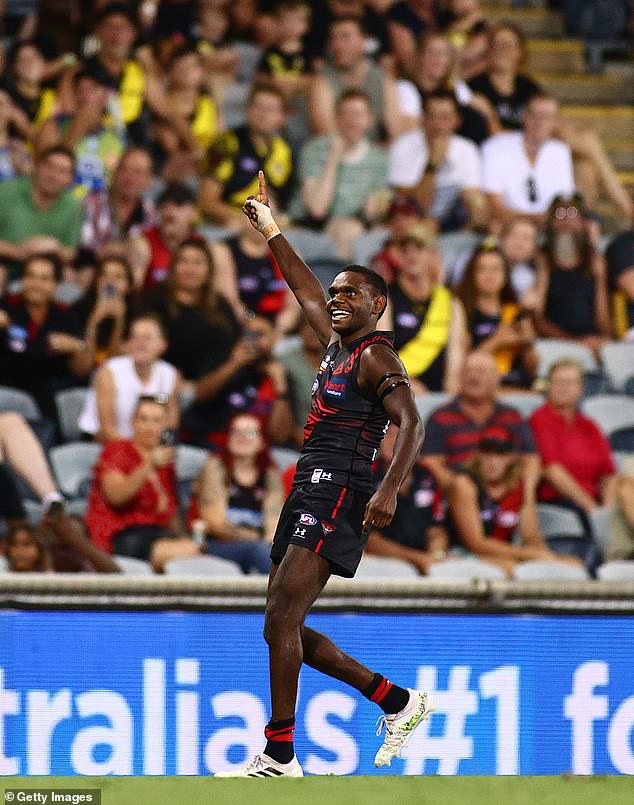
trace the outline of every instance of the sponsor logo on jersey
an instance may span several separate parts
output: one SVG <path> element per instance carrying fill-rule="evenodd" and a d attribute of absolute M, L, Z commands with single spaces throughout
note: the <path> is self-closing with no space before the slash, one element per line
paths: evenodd
<path fill-rule="evenodd" d="M 311 483 L 318 483 L 321 481 L 332 481 L 332 473 L 324 470 L 320 468 L 313 470 L 311 478 Z"/>
<path fill-rule="evenodd" d="M 295 537 L 301 538 L 305 538 L 306 533 L 306 529 L 299 526 L 296 526 L 294 530 L 293 535 Z"/>
<path fill-rule="evenodd" d="M 325 355 L 320 365 L 319 369 L 319 373 L 320 373 L 326 370 L 329 364 L 331 359 L 331 355 Z"/>
<path fill-rule="evenodd" d="M 328 382 L 324 388 L 324 393 L 332 396 L 339 397 L 343 396 L 345 392 L 346 388 L 346 383 L 338 383 Z"/>
<path fill-rule="evenodd" d="M 311 390 L 311 395 L 315 394 L 319 387 L 319 382 L 317 378 L 315 378 Z"/>
<path fill-rule="evenodd" d="M 321 522 L 321 526 L 324 533 L 324 535 L 328 535 L 330 533 L 335 531 L 336 530 L 336 526 L 332 525 L 332 524 L 322 520 Z"/>
<path fill-rule="evenodd" d="M 299 523 L 303 525 L 316 525 L 317 520 L 312 514 L 308 513 L 300 513 Z"/>

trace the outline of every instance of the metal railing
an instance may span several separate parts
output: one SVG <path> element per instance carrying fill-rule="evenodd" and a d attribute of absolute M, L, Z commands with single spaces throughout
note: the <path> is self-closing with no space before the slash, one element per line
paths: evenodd
<path fill-rule="evenodd" d="M 534 582 L 467 580 L 436 580 L 422 578 L 402 580 L 358 580 L 331 579 L 315 605 L 316 610 L 334 610 L 509 613 L 536 612 L 555 614 L 575 613 L 634 614 L 634 582 Z M 139 577 L 91 574 L 1 574 L 0 579 L 0 608 L 35 609 L 93 609 L 260 610 L 264 607 L 267 582 L 266 577 L 220 578 L 157 576 Z"/>

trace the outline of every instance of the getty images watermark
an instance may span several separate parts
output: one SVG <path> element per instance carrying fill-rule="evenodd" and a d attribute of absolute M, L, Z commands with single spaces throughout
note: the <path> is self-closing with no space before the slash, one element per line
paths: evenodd
<path fill-rule="evenodd" d="M 40 789 L 36 790 L 30 789 L 6 789 L 4 796 L 5 803 L 34 803 L 40 805 L 51 805 L 55 803 L 72 803 L 72 805 L 101 805 L 101 791 L 97 789 Z"/>

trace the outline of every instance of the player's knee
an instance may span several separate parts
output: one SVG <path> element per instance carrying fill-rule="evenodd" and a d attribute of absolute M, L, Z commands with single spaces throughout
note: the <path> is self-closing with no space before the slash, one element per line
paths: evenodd
<path fill-rule="evenodd" d="M 296 607 L 287 601 L 283 601 L 277 596 L 269 596 L 265 610 L 264 633 L 264 638 L 269 646 L 273 639 L 289 630 L 295 629 L 300 625 Z"/>

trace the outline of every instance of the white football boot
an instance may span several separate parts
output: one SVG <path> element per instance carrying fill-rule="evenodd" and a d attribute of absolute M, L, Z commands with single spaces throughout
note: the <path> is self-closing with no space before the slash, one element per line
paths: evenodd
<path fill-rule="evenodd" d="M 253 777 L 257 778 L 276 777 L 292 777 L 296 778 L 304 776 L 303 771 L 295 755 L 289 763 L 280 763 L 263 753 L 257 755 L 245 766 L 240 771 L 223 772 L 217 773 L 215 777 Z"/>
<path fill-rule="evenodd" d="M 385 727 L 386 732 L 383 743 L 376 754 L 374 762 L 375 767 L 390 766 L 393 758 L 400 756 L 402 750 L 412 733 L 420 723 L 428 718 L 433 709 L 431 697 L 426 693 L 414 690 L 408 689 L 410 696 L 408 703 L 400 712 L 381 716 L 377 722 L 378 727 L 376 733 L 378 737 Z"/>

